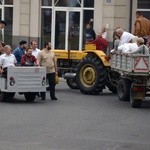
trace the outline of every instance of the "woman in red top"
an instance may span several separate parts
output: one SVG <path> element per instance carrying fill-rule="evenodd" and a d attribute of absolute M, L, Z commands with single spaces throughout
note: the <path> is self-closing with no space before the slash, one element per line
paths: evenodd
<path fill-rule="evenodd" d="M 99 33 L 96 37 L 96 39 L 90 42 L 87 43 L 91 43 L 96 45 L 96 50 L 101 50 L 106 53 L 107 48 L 108 44 L 107 40 L 103 38 L 101 33 Z"/>
<path fill-rule="evenodd" d="M 98 50 L 101 50 L 105 52 L 106 52 L 106 51 L 108 44 L 107 40 L 103 38 L 101 34 L 97 35 L 97 36 L 94 42 L 95 42 L 96 46 L 97 51 Z"/>
<path fill-rule="evenodd" d="M 37 58 L 36 60 L 35 56 L 32 55 L 32 49 L 31 48 L 27 48 L 26 50 L 26 54 L 21 57 L 21 65 L 24 66 L 32 66 L 37 65 Z"/>

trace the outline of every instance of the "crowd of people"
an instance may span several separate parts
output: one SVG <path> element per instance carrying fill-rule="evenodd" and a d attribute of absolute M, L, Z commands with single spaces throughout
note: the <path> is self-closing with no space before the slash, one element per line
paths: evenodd
<path fill-rule="evenodd" d="M 43 49 L 41 50 L 37 48 L 37 42 L 36 40 L 32 40 L 29 47 L 27 41 L 23 40 L 22 39 L 19 43 L 19 45 L 20 46 L 16 47 L 13 51 L 10 45 L 6 45 L 3 43 L 3 39 L 1 35 L 0 37 L 0 73 L 2 77 L 7 78 L 7 69 L 8 67 L 21 66 L 45 66 L 46 68 L 46 76 L 48 81 L 50 92 L 50 96 L 51 100 L 57 100 L 56 96 L 55 95 L 55 76 L 57 73 L 57 67 L 54 53 L 55 52 L 51 51 L 51 44 L 50 42 L 46 42 Z M 41 92 L 41 93 L 36 94 L 41 97 L 41 100 L 45 100 L 46 98 L 46 94 L 45 92 Z M 1 20 L 3 21 L 0 21 L 0 31 L 7 25 L 5 21 Z"/>
<path fill-rule="evenodd" d="M 133 54 L 138 53 L 149 54 L 150 42 L 150 20 L 144 17 L 140 11 L 137 11 L 136 14 L 136 19 L 134 25 L 133 33 L 130 33 L 124 30 L 120 27 L 118 27 L 114 30 L 113 37 L 113 49 L 110 51 L 112 52 L 127 53 L 131 53 Z M 85 38 L 86 43 L 91 43 L 95 44 L 96 48 L 96 50 L 101 50 L 105 52 L 106 54 L 106 50 L 108 46 L 107 36 L 107 32 L 105 27 L 103 27 L 101 31 L 96 35 L 94 30 L 90 24 L 87 24 L 85 32 Z"/>

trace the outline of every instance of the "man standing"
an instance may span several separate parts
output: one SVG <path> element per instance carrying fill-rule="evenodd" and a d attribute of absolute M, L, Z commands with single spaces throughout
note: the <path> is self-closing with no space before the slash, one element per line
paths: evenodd
<path fill-rule="evenodd" d="M 15 56 L 17 60 L 17 65 L 21 65 L 21 58 L 23 54 L 24 56 L 25 52 L 25 51 L 27 47 L 27 42 L 23 40 L 21 42 L 20 40 L 19 46 L 15 49 L 14 49 L 13 53 Z"/>
<path fill-rule="evenodd" d="M 40 51 L 41 50 L 37 48 L 37 43 L 34 39 L 33 41 L 31 41 L 32 55 L 36 56 L 34 57 L 37 58 L 38 54 Z"/>
<path fill-rule="evenodd" d="M 56 65 L 54 52 L 51 51 L 51 44 L 50 42 L 46 42 L 44 46 L 44 49 L 40 52 L 39 53 L 37 59 L 38 60 L 37 63 L 39 66 L 45 66 L 46 68 L 47 76 L 46 74 L 48 82 L 49 83 L 50 93 L 51 100 L 57 100 L 56 96 L 55 95 L 55 75 L 57 71 L 57 67 Z M 46 95 L 45 91 L 41 96 L 42 96 L 42 100 L 45 100 Z"/>
<path fill-rule="evenodd" d="M 150 21 L 142 15 L 142 12 L 138 11 L 136 13 L 136 20 L 134 26 L 134 34 L 133 32 L 134 35 L 139 37 L 143 37 L 145 42 L 143 43 L 146 44 L 148 37 L 150 34 Z"/>
<path fill-rule="evenodd" d="M 4 42 L 2 33 L 2 29 L 4 29 L 7 24 L 5 21 L 1 20 L 0 21 L 0 42 Z"/>

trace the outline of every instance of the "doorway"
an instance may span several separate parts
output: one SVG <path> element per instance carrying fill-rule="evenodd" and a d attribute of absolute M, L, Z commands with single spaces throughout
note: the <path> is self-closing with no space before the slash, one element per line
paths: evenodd
<path fill-rule="evenodd" d="M 62 8 L 56 8 L 54 12 L 54 16 L 53 21 L 55 22 L 55 26 L 53 28 L 52 26 L 52 31 L 55 33 L 51 34 L 56 36 L 52 37 L 53 39 L 54 48 L 56 49 L 71 50 L 81 50 L 82 44 L 82 19 L 81 10 L 75 9 L 77 10 L 69 9 L 71 8 L 66 9 L 65 7 L 64 11 Z"/>

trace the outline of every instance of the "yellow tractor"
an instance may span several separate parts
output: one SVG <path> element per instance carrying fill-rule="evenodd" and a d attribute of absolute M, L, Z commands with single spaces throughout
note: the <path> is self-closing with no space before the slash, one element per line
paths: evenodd
<path fill-rule="evenodd" d="M 81 92 L 85 94 L 98 95 L 104 88 L 108 87 L 108 89 L 114 93 L 118 92 L 117 91 L 117 82 L 120 75 L 120 74 L 114 71 L 111 71 L 110 61 L 110 57 L 106 55 L 103 51 L 97 50 L 96 49 L 95 45 L 91 44 L 86 44 L 85 46 L 85 50 L 81 51 L 76 51 L 70 50 L 72 51 L 58 50 L 54 50 L 57 60 L 58 70 L 59 76 L 63 76 L 65 78 L 67 83 L 70 88 L 75 89 L 79 88 Z"/>
<path fill-rule="evenodd" d="M 85 57 L 86 53 L 84 53 L 81 51 L 77 51 L 73 50 L 69 51 L 63 50 L 53 50 L 55 54 L 57 62 L 58 70 L 58 77 L 62 77 L 67 80 L 66 81 L 67 85 L 72 89 L 78 89 L 78 87 L 76 81 L 76 75 L 77 67 L 84 57 Z"/>

